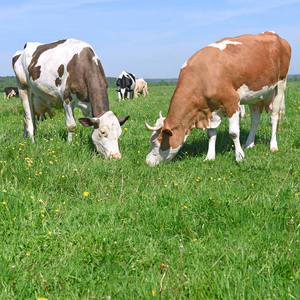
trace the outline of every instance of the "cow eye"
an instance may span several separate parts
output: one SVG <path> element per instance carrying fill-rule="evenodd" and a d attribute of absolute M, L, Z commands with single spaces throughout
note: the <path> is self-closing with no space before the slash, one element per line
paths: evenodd
<path fill-rule="evenodd" d="M 107 133 L 103 130 L 99 130 L 100 135 L 106 137 L 107 135 Z"/>

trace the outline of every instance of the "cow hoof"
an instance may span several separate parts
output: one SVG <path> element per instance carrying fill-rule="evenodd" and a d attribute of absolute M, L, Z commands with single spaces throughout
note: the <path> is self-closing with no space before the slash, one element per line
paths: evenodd
<path fill-rule="evenodd" d="M 236 162 L 241 162 L 245 156 L 243 152 L 240 152 L 236 154 Z"/>
<path fill-rule="evenodd" d="M 278 148 L 276 147 L 274 147 L 270 150 L 273 152 L 278 151 Z"/>
<path fill-rule="evenodd" d="M 249 149 L 254 147 L 254 142 L 250 143 L 249 145 L 245 144 L 244 147 L 244 149 Z"/>
<path fill-rule="evenodd" d="M 202 161 L 214 161 L 215 160 L 215 156 L 208 156 Z"/>
<path fill-rule="evenodd" d="M 115 160 L 120 160 L 122 157 L 120 153 L 114 153 L 116 154 L 111 154 L 110 157 L 110 159 Z"/>

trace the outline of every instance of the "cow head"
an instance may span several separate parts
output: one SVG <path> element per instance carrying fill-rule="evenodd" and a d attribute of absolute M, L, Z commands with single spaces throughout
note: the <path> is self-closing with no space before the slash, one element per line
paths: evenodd
<path fill-rule="evenodd" d="M 146 163 L 152 166 L 159 164 L 160 162 L 167 161 L 171 160 L 177 154 L 181 147 L 183 143 L 178 140 L 176 136 L 174 136 L 172 131 L 169 127 L 160 111 L 159 117 L 153 127 L 150 126 L 145 122 L 147 129 L 153 131 L 150 140 L 151 144 L 146 159 Z M 173 149 L 172 144 L 174 147 Z"/>
<path fill-rule="evenodd" d="M 122 133 L 121 126 L 128 120 L 129 116 L 123 117 L 118 119 L 113 113 L 112 111 L 108 111 L 100 117 L 96 117 L 92 118 L 87 117 L 79 118 L 79 122 L 85 127 L 93 126 L 92 136 L 92 140 L 95 146 L 99 153 L 103 155 L 105 159 L 109 158 L 114 159 L 121 159 L 121 156 L 118 145 L 118 139 Z"/>

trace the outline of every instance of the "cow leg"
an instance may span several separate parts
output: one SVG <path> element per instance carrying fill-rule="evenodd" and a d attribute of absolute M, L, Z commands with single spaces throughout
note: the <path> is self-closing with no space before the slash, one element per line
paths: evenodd
<path fill-rule="evenodd" d="M 228 118 L 229 122 L 229 134 L 232 139 L 234 143 L 235 149 L 235 153 L 236 161 L 239 162 L 245 157 L 244 153 L 240 144 L 239 136 L 240 132 L 239 127 L 239 112 L 237 109 L 236 113 L 233 114 L 231 118 Z"/>
<path fill-rule="evenodd" d="M 249 107 L 251 115 L 251 128 L 246 142 L 244 146 L 244 149 L 251 148 L 254 146 L 255 142 L 255 136 L 260 119 L 260 115 L 261 115 L 259 108 L 256 108 L 256 110 L 253 109 L 254 105 L 250 104 Z"/>
<path fill-rule="evenodd" d="M 270 150 L 273 151 L 277 151 L 278 149 L 277 141 L 276 136 L 276 131 L 279 127 L 279 123 L 280 119 L 284 114 L 285 105 L 284 102 L 284 92 L 286 88 L 286 79 L 283 80 L 278 82 L 277 89 L 277 93 L 273 101 L 272 106 L 272 110 L 271 114 L 270 119 L 272 130 L 270 146 Z"/>
<path fill-rule="evenodd" d="M 215 158 L 215 147 L 217 135 L 216 129 L 214 128 L 210 128 L 208 129 L 207 130 L 207 135 L 209 140 L 207 156 L 206 157 L 204 160 L 204 161 L 209 160 L 214 160 Z"/>
<path fill-rule="evenodd" d="M 23 122 L 24 124 L 24 133 L 23 135 L 25 139 L 29 134 L 29 136 L 32 140 L 33 144 L 34 142 L 35 122 L 35 117 L 33 111 L 32 103 L 32 99 L 30 99 L 30 95 L 28 91 L 24 89 L 19 89 L 19 94 L 23 108 L 24 112 Z"/>
<path fill-rule="evenodd" d="M 222 118 L 224 116 L 225 112 L 222 110 L 217 110 L 212 113 L 212 118 L 209 122 L 209 127 L 207 130 L 207 135 L 209 140 L 208 149 L 207 155 L 204 161 L 209 160 L 214 160 L 215 158 L 215 146 L 216 142 L 217 134 L 216 128 L 220 125 Z"/>
<path fill-rule="evenodd" d="M 118 96 L 120 102 L 121 100 L 121 93 L 122 92 L 118 91 Z"/>
<path fill-rule="evenodd" d="M 73 113 L 73 109 L 71 105 L 71 101 L 67 101 L 70 99 L 66 99 L 68 100 L 63 101 L 63 104 L 66 118 L 66 122 L 68 133 L 68 141 L 70 142 L 72 141 L 72 137 L 73 133 L 75 130 L 76 124 Z"/>

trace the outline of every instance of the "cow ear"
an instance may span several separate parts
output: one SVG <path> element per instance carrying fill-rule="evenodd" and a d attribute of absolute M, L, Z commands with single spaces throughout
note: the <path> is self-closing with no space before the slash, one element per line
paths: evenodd
<path fill-rule="evenodd" d="M 169 125 L 165 119 L 164 121 L 164 125 L 162 131 L 162 133 L 167 134 L 165 135 L 171 136 L 173 135 L 172 131 Z"/>
<path fill-rule="evenodd" d="M 100 121 L 97 118 L 96 120 L 92 118 L 84 117 L 78 119 L 81 124 L 85 127 L 95 126 L 94 127 L 95 129 L 99 128 Z"/>
<path fill-rule="evenodd" d="M 163 133 L 169 136 L 172 136 L 173 134 L 171 130 L 169 129 L 166 129 L 162 130 Z"/>
<path fill-rule="evenodd" d="M 129 115 L 125 117 L 122 117 L 118 118 L 118 120 L 120 124 L 121 125 L 122 125 L 128 120 L 130 116 Z"/>

